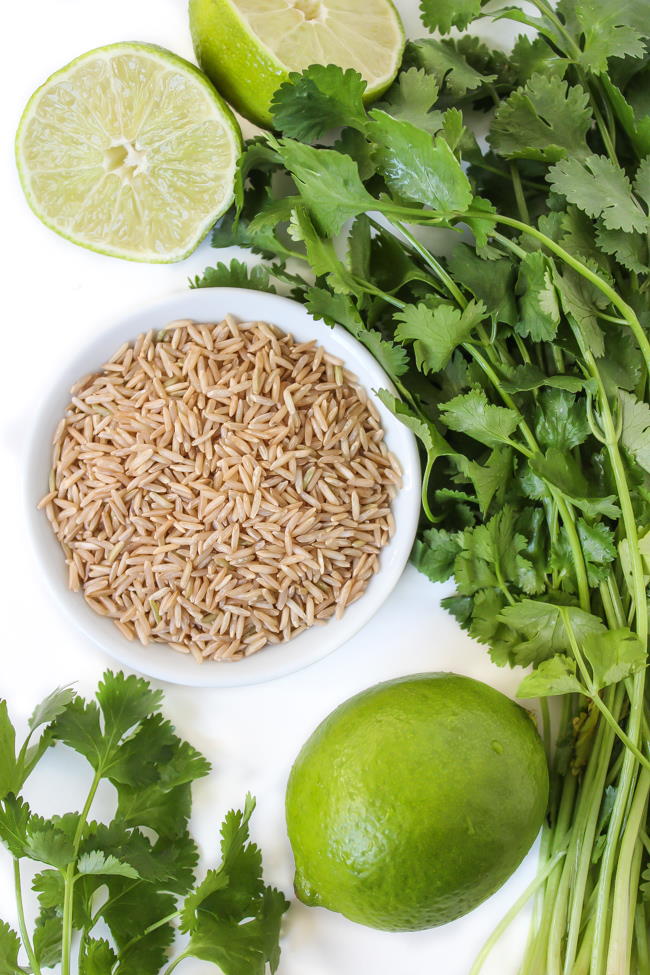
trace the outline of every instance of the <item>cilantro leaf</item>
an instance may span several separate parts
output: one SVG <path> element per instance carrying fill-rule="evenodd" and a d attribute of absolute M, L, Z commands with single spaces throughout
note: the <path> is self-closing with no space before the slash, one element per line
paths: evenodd
<path fill-rule="evenodd" d="M 105 939 L 96 939 L 90 938 L 86 940 L 85 949 L 85 953 L 79 957 L 79 975 L 111 975 L 113 969 L 117 960 L 116 954 Z"/>
<path fill-rule="evenodd" d="M 277 150 L 297 183 L 303 198 L 321 231 L 328 237 L 338 234 L 347 220 L 367 210 L 377 209 L 377 203 L 365 188 L 360 178 L 357 165 L 350 157 L 332 149 L 317 149 L 284 137 L 277 145 Z"/>
<path fill-rule="evenodd" d="M 190 283 L 190 288 L 233 287 L 275 293 L 277 289 L 271 284 L 268 269 L 261 265 L 255 265 L 251 267 L 236 259 L 232 259 L 228 265 L 219 261 L 215 267 L 206 267 L 201 275 L 195 276 Z"/>
<path fill-rule="evenodd" d="M 458 161 L 445 139 L 439 137 L 433 142 L 430 135 L 407 121 L 396 119 L 378 109 L 373 109 L 371 113 L 372 121 L 369 126 L 369 132 L 377 147 L 376 158 L 380 169 L 390 187 L 402 196 L 444 212 L 463 211 L 469 207 L 473 196 L 469 182 Z"/>
<path fill-rule="evenodd" d="M 458 245 L 451 254 L 448 263 L 451 272 L 475 297 L 485 305 L 487 313 L 497 321 L 513 324 L 518 320 L 518 312 L 514 296 L 514 269 L 510 260 L 500 259 L 491 262 L 487 274 L 485 262 L 465 243 Z"/>
<path fill-rule="evenodd" d="M 456 347 L 466 341 L 472 332 L 485 316 L 485 308 L 482 304 L 471 301 L 462 311 L 455 307 L 445 303 L 432 308 L 425 303 L 407 306 L 395 315 L 398 325 L 395 332 L 396 339 L 401 342 L 412 342 L 418 368 L 424 372 L 437 372 L 446 367 Z"/>
<path fill-rule="evenodd" d="M 535 426 L 535 430 L 538 441 L 543 448 L 556 448 L 562 451 L 568 451 L 584 442 L 589 435 L 590 431 L 583 403 L 572 394 L 563 389 L 548 389 L 543 392 L 539 400 L 540 409 Z"/>
<path fill-rule="evenodd" d="M 472 595 L 483 589 L 494 587 L 502 587 L 509 582 L 521 588 L 527 589 L 531 566 L 522 553 L 526 545 L 526 538 L 516 531 L 514 510 L 511 505 L 506 505 L 486 523 L 465 530 L 463 534 L 463 547 L 455 562 L 454 571 L 459 592 L 464 595 Z"/>
<path fill-rule="evenodd" d="M 590 282 L 570 268 L 566 268 L 562 273 L 556 272 L 555 279 L 563 310 L 575 323 L 585 345 L 596 358 L 601 358 L 605 351 L 605 341 L 598 319 L 599 311 L 608 304 L 607 298 Z"/>
<path fill-rule="evenodd" d="M 577 57 L 578 62 L 596 74 L 607 73 L 608 59 L 612 57 L 642 57 L 645 51 L 643 40 L 649 33 L 647 23 L 648 11 L 646 5 L 635 0 L 564 0 L 559 9 L 569 17 L 575 32 L 581 39 L 581 51 Z"/>
<path fill-rule="evenodd" d="M 24 970 L 18 966 L 18 956 L 20 948 L 20 939 L 14 930 L 5 921 L 0 921 L 0 975 L 20 975 Z"/>
<path fill-rule="evenodd" d="M 647 662 L 647 652 L 635 635 L 626 627 L 601 633 L 588 634 L 583 640 L 581 649 L 592 670 L 590 692 L 595 692 L 607 686 L 618 682 L 644 669 Z"/>
<path fill-rule="evenodd" d="M 28 725 L 30 732 L 33 732 L 43 725 L 49 724 L 55 720 L 66 708 L 71 702 L 75 696 L 75 692 L 73 688 L 68 686 L 57 689 L 45 698 L 34 710 L 29 720 Z"/>
<path fill-rule="evenodd" d="M 107 877 L 109 897 L 102 909 L 102 916 L 109 928 L 119 952 L 120 962 L 115 975 L 157 975 L 165 961 L 168 948 L 174 937 L 174 930 L 169 922 L 148 933 L 144 933 L 151 926 L 175 912 L 176 902 L 173 895 L 160 892 L 150 885 L 120 877 Z"/>
<path fill-rule="evenodd" d="M 516 288 L 519 299 L 520 317 L 515 326 L 515 330 L 524 337 L 530 337 L 535 341 L 553 341 L 560 321 L 560 311 L 558 297 L 549 260 L 538 250 L 526 255 L 520 262 Z"/>
<path fill-rule="evenodd" d="M 592 217 L 601 217 L 605 227 L 611 230 L 646 231 L 650 225 L 647 217 L 633 197 L 631 184 L 625 172 L 607 157 L 592 154 L 581 160 L 575 157 L 562 160 L 550 168 L 547 177 L 554 190 Z"/>
<path fill-rule="evenodd" d="M 449 429 L 462 432 L 484 444 L 493 447 L 503 443 L 510 444 L 510 437 L 517 427 L 520 417 L 514 410 L 490 404 L 482 388 L 475 387 L 470 392 L 460 395 L 445 403 L 441 404 L 439 408 L 443 416 L 443 420 Z"/>
<path fill-rule="evenodd" d="M 482 513 L 487 512 L 495 496 L 503 498 L 511 474 L 512 460 L 511 450 L 496 448 L 491 453 L 487 463 L 482 465 L 475 461 L 470 461 L 465 458 L 459 461 L 460 468 L 471 480 L 475 490 L 478 503 Z"/>
<path fill-rule="evenodd" d="M 456 535 L 442 529 L 429 528 L 415 541 L 411 555 L 411 561 L 415 567 L 433 582 L 445 582 L 453 573 L 454 562 L 461 549 L 461 543 Z"/>
<path fill-rule="evenodd" d="M 26 851 L 31 858 L 59 868 L 64 869 L 74 858 L 74 850 L 72 840 L 66 833 L 51 823 L 46 823 L 38 817 L 32 817 L 27 833 Z"/>
<path fill-rule="evenodd" d="M 0 699 L 0 799 L 11 793 L 17 793 L 20 787 L 20 771 L 16 757 L 15 748 L 15 731 L 8 713 L 6 701 Z"/>
<path fill-rule="evenodd" d="M 126 676 L 121 672 L 115 673 L 107 671 L 100 682 L 96 694 L 103 715 L 105 736 L 116 743 L 129 731 L 161 706 L 163 695 L 162 690 L 153 690 L 145 679 L 132 675 Z"/>
<path fill-rule="evenodd" d="M 515 604 L 504 608 L 500 614 L 500 619 L 519 635 L 516 653 L 518 663 L 525 665 L 546 660 L 557 653 L 564 654 L 570 652 L 570 644 L 562 613 L 566 612 L 578 642 L 582 643 L 588 635 L 604 633 L 607 628 L 599 618 L 574 606 L 560 606 L 540 600 L 523 599 Z"/>
<path fill-rule="evenodd" d="M 0 804 L 0 839 L 13 856 L 19 858 L 25 855 L 25 848 L 27 841 L 27 830 L 31 816 L 31 812 L 27 803 L 19 797 L 9 794 Z"/>
<path fill-rule="evenodd" d="M 454 40 L 444 39 L 425 38 L 407 43 L 404 56 L 404 67 L 414 66 L 423 68 L 426 72 L 434 76 L 439 85 L 455 97 L 461 97 L 495 80 L 496 74 L 483 74 L 473 67 Z"/>
<path fill-rule="evenodd" d="M 569 85 L 559 79 L 540 74 L 534 74 L 523 88 L 518 89 L 498 107 L 490 130 L 489 141 L 495 151 L 508 158 L 524 158 L 552 162 L 568 157 L 571 165 L 580 166 L 579 160 L 588 157 L 589 150 L 585 139 L 593 120 L 588 95 L 580 85 Z"/>
<path fill-rule="evenodd" d="M 627 233 L 621 230 L 608 230 L 604 225 L 597 226 L 596 239 L 600 250 L 609 255 L 615 256 L 618 263 L 629 270 L 639 274 L 645 274 L 650 272 L 650 259 L 647 238 L 637 232 Z"/>
<path fill-rule="evenodd" d="M 577 377 L 566 375 L 556 375 L 548 376 L 537 367 L 531 364 L 523 365 L 509 368 L 506 372 L 507 380 L 501 382 L 501 386 L 504 391 L 511 393 L 530 391 L 546 386 L 565 390 L 574 393 L 586 388 L 588 381 Z"/>
<path fill-rule="evenodd" d="M 57 965 L 61 961 L 62 953 L 62 941 L 63 925 L 61 916 L 53 912 L 45 912 L 38 917 L 35 927 L 33 941 L 34 952 L 39 963 L 44 968 L 51 968 Z"/>
<path fill-rule="evenodd" d="M 221 864 L 218 869 L 209 871 L 202 883 L 185 901 L 181 915 L 181 929 L 191 934 L 187 953 L 218 965 L 225 975 L 264 975 L 267 961 L 275 972 L 279 959 L 278 941 L 281 918 L 289 905 L 280 892 L 264 886 L 261 875 L 261 858 L 258 848 L 249 842 L 249 821 L 256 801 L 248 794 L 243 810 L 228 812 L 221 829 Z"/>
<path fill-rule="evenodd" d="M 576 674 L 576 662 L 571 658 L 562 654 L 558 654 L 547 660 L 543 660 L 532 673 L 526 676 L 519 686 L 515 696 L 524 699 L 574 693 L 583 693 L 584 689 Z"/>
<path fill-rule="evenodd" d="M 422 503 L 425 511 L 433 522 L 434 518 L 429 509 L 428 496 L 429 481 L 434 463 L 441 457 L 448 456 L 456 456 L 456 451 L 450 446 L 431 421 L 424 417 L 417 414 L 412 408 L 388 391 L 382 389 L 377 392 L 378 397 L 389 410 L 418 437 L 426 452 L 426 463 L 422 478 Z"/>
<path fill-rule="evenodd" d="M 624 390 L 620 390 L 619 393 L 622 412 L 622 422 L 621 441 L 626 449 L 640 466 L 646 471 L 650 471 L 650 408 L 647 403 L 637 400 L 636 397 Z"/>
<path fill-rule="evenodd" d="M 326 276 L 330 287 L 338 293 L 356 293 L 361 287 L 351 272 L 347 269 L 338 256 L 333 241 L 320 235 L 305 208 L 301 205 L 296 207 L 292 214 L 289 232 L 293 239 L 304 243 L 308 260 L 317 276 Z"/>
<path fill-rule="evenodd" d="M 76 867 L 77 871 L 80 875 L 99 875 L 104 876 L 108 875 L 135 878 L 139 877 L 138 871 L 133 868 L 129 863 L 120 862 L 114 855 L 107 855 L 100 851 L 96 850 L 84 854 L 78 859 Z"/>
<path fill-rule="evenodd" d="M 642 111 L 638 112 L 608 74 L 602 74 L 600 80 L 607 93 L 608 98 L 621 125 L 640 158 L 646 156 L 650 153 L 650 115 Z"/>
<path fill-rule="evenodd" d="M 351 68 L 344 70 L 336 64 L 313 64 L 300 73 L 292 72 L 284 83 L 276 90 L 271 103 L 271 111 L 277 129 L 287 136 L 309 143 L 332 129 L 347 126 L 365 128 L 367 117 L 362 98 L 367 86 L 365 81 L 359 73 Z"/>
<path fill-rule="evenodd" d="M 99 709 L 94 702 L 86 703 L 81 697 L 76 697 L 70 703 L 66 709 L 56 720 L 53 725 L 53 732 L 54 738 L 61 741 L 85 757 L 95 769 L 100 768 L 105 755 L 105 747 L 99 717 Z"/>
<path fill-rule="evenodd" d="M 552 77 L 562 79 L 566 73 L 568 62 L 556 54 L 544 37 L 538 36 L 532 39 L 526 35 L 520 34 L 517 38 L 512 50 L 510 61 L 520 84 L 525 84 L 535 75 L 541 75 L 547 78 Z"/>
<path fill-rule="evenodd" d="M 37 894 L 39 903 L 42 911 L 47 911 L 53 909 L 62 910 L 64 901 L 65 891 L 65 886 L 63 873 L 57 869 L 47 869 L 40 872 L 35 876 L 32 884 L 32 888 Z"/>
<path fill-rule="evenodd" d="M 547 450 L 545 455 L 536 455 L 528 462 L 534 474 L 560 490 L 568 499 L 588 516 L 593 517 L 599 514 L 616 519 L 620 514 L 620 509 L 613 496 L 600 497 L 594 494 L 583 472 L 573 457 L 554 447 Z"/>
<path fill-rule="evenodd" d="M 384 100 L 376 106 L 394 118 L 405 121 L 433 135 L 443 127 L 443 112 L 432 110 L 438 100 L 439 86 L 437 79 L 423 69 L 414 66 L 400 72 L 395 81 L 386 94 Z"/>
<path fill-rule="evenodd" d="M 612 531 L 602 521 L 591 524 L 580 517 L 577 521 L 578 533 L 587 569 L 590 586 L 596 586 L 605 580 L 609 572 L 609 566 L 616 556 L 616 548 L 614 543 Z"/>
<path fill-rule="evenodd" d="M 408 366 L 407 356 L 404 349 L 381 336 L 379 332 L 365 326 L 351 299 L 344 295 L 333 295 L 321 288 L 311 287 L 306 292 L 306 306 L 314 317 L 322 319 L 329 325 L 340 324 L 363 344 L 387 373 L 391 377 L 396 378 L 404 374 Z"/>
<path fill-rule="evenodd" d="M 437 30 L 444 34 L 449 32 L 452 27 L 463 29 L 469 25 L 480 13 L 483 0 L 421 0 L 420 5 L 421 18 L 424 25 L 432 32 Z"/>

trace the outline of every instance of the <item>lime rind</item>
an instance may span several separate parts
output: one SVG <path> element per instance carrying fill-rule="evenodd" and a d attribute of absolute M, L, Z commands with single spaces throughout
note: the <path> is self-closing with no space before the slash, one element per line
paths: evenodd
<path fill-rule="evenodd" d="M 316 38 L 314 50 L 306 58 L 282 60 L 263 34 L 264 18 L 277 13 L 275 0 L 264 3 L 250 2 L 251 18 L 260 20 L 261 30 L 255 30 L 242 8 L 246 4 L 233 0 L 189 0 L 190 24 L 195 53 L 201 67 L 239 113 L 263 128 L 271 128 L 273 123 L 270 106 L 275 91 L 288 77 L 290 72 L 304 69 L 309 63 L 335 63 L 345 68 L 353 67 L 364 76 L 368 84 L 363 101 L 370 102 L 381 96 L 397 75 L 405 41 L 403 26 L 392 0 L 377 0 L 361 4 L 362 12 L 346 10 L 344 4 L 330 10 L 326 0 L 321 5 L 326 8 L 334 29 L 344 28 L 345 18 L 356 18 L 353 36 L 366 38 L 366 43 L 384 51 L 386 66 L 378 75 L 358 63 L 357 52 L 351 48 L 344 30 L 326 52 Z M 311 4 L 320 8 L 319 0 L 293 0 L 278 12 L 283 16 L 292 16 Z M 373 18 L 385 26 L 389 35 L 385 45 L 381 39 L 372 40 Z M 294 45 L 296 50 L 310 50 L 305 43 Z"/>
<path fill-rule="evenodd" d="M 193 251 L 217 219 L 232 204 L 237 159 L 242 147 L 241 131 L 231 110 L 198 67 L 161 47 L 143 42 L 122 42 L 88 51 L 49 77 L 32 95 L 24 110 L 16 136 L 16 162 L 21 183 L 31 209 L 45 225 L 64 238 L 93 251 L 128 260 L 155 263 L 179 262 Z M 119 79 L 121 97 L 100 97 L 102 86 L 94 85 L 91 108 L 84 104 L 83 122 L 75 127 L 74 111 L 66 111 L 66 96 L 72 106 L 79 93 L 74 90 L 74 79 L 84 68 L 92 80 L 93 61 L 100 75 L 102 63 L 114 65 L 123 57 L 148 67 L 157 83 L 157 112 L 153 112 L 151 94 L 145 83 L 130 104 L 126 78 Z M 140 133 L 154 164 L 128 181 L 106 170 L 106 150 L 126 128 L 130 137 Z M 212 205 L 205 207 L 206 194 L 196 187 L 202 177 L 197 165 L 203 165 L 210 154 L 212 170 L 205 168 Z M 39 139 L 29 132 L 40 108 L 47 110 L 39 120 Z M 116 171 L 127 150 L 114 145 Z M 176 111 L 163 111 L 167 88 L 173 93 L 167 99 L 167 109 L 177 95 Z M 222 148 L 221 171 L 213 168 L 218 142 Z M 201 103 L 204 117 L 198 124 L 190 113 Z M 130 105 L 131 119 L 119 117 L 119 106 Z M 109 233 L 102 233 L 102 220 L 114 220 Z M 175 149 L 164 159 L 165 146 Z M 174 233 L 183 224 L 184 232 Z"/>

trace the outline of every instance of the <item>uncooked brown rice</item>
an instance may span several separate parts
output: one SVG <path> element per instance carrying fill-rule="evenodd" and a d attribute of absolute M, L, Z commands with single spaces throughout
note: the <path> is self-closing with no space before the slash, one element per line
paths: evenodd
<path fill-rule="evenodd" d="M 101 370 L 82 379 L 71 389 L 71 401 L 56 431 L 49 493 L 40 501 L 65 552 L 70 589 L 81 590 L 94 611 L 113 620 L 126 638 L 166 643 L 198 660 L 238 660 L 342 614 L 361 595 L 378 567 L 379 554 L 394 530 L 391 504 L 400 483 L 400 467 L 386 448 L 380 417 L 364 390 L 338 360 L 314 342 L 300 343 L 266 322 L 238 323 L 230 316 L 217 325 L 182 320 L 123 345 Z"/>

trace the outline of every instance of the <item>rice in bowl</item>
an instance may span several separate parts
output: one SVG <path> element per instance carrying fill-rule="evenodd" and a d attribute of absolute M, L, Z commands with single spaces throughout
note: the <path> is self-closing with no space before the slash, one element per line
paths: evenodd
<path fill-rule="evenodd" d="M 277 328 L 261 322 L 239 323 L 229 316 L 219 324 L 176 321 L 158 333 L 149 332 L 122 346 L 102 369 L 82 379 L 71 390 L 71 402 L 56 431 L 49 492 L 41 501 L 66 557 L 70 589 L 81 590 L 92 610 L 113 620 L 127 638 L 166 643 L 198 660 L 238 660 L 342 614 L 361 595 L 378 567 L 379 553 L 394 531 L 391 503 L 400 484 L 400 468 L 386 447 L 379 415 L 365 392 L 340 361 L 314 342 L 298 343 Z"/>

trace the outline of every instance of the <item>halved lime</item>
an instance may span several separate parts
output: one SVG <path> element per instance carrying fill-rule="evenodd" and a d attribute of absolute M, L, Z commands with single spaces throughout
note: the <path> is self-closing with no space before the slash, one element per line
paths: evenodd
<path fill-rule="evenodd" d="M 404 32 L 398 15 L 390 0 L 189 0 L 190 21 L 195 51 L 199 64 L 223 94 L 240 113 L 259 125 L 269 127 L 272 121 L 269 109 L 273 94 L 291 71 L 301 71 L 313 64 L 333 64 L 358 70 L 367 82 L 366 99 L 370 101 L 380 96 L 394 79 L 399 66 L 404 44 Z"/>
<path fill-rule="evenodd" d="M 23 189 L 34 212 L 50 228 L 75 243 L 119 258 L 152 262 L 173 262 L 188 255 L 232 201 L 236 165 L 242 138 L 233 114 L 198 68 L 163 48 L 129 41 L 89 51 L 51 76 L 31 97 L 22 116 L 16 139 L 16 158 Z"/>

